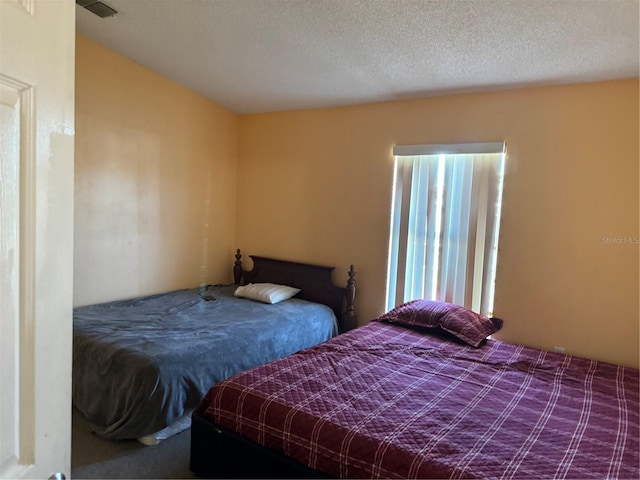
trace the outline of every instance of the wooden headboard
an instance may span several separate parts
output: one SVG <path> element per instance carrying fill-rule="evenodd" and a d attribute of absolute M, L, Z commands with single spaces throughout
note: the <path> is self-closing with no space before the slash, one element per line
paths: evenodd
<path fill-rule="evenodd" d="M 334 284 L 331 278 L 334 267 L 321 266 L 250 255 L 249 257 L 253 260 L 253 268 L 249 271 L 243 269 L 240 250 L 238 249 L 235 256 L 236 260 L 234 266 L 234 283 L 240 285 L 251 283 L 273 283 L 286 285 L 301 289 L 300 293 L 295 297 L 329 306 L 334 312 L 338 321 L 341 333 L 356 327 L 356 317 L 354 305 L 355 297 L 355 270 L 353 265 L 350 266 L 349 277 L 345 287 L 339 287 Z"/>

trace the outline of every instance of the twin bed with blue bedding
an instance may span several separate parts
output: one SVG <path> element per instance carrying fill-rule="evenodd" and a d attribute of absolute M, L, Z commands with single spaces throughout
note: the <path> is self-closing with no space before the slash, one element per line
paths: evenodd
<path fill-rule="evenodd" d="M 74 309 L 73 405 L 86 417 L 97 434 L 108 439 L 150 438 L 189 413 L 214 384 L 237 373 L 328 340 L 354 322 L 353 300 L 355 295 L 354 270 L 350 270 L 347 287 L 336 287 L 331 280 L 331 268 L 252 256 L 254 263 L 252 271 L 243 271 L 238 251 L 234 274 L 236 283 L 254 284 L 271 283 L 290 286 L 300 290 L 295 297 L 273 304 L 235 296 L 238 285 L 209 286 L 205 289 L 190 289 L 78 308 Z"/>

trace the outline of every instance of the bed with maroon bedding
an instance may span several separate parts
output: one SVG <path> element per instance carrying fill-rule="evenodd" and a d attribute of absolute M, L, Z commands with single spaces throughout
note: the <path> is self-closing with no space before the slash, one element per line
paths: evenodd
<path fill-rule="evenodd" d="M 227 477 L 451 478 L 640 478 L 639 457 L 639 373 L 637 369 L 490 340 L 477 342 L 477 347 L 459 340 L 466 336 L 446 323 L 426 324 L 416 320 L 415 312 L 398 321 L 399 315 L 390 313 L 317 346 L 239 374 L 212 387 L 193 414 L 191 468 L 197 475 Z"/>

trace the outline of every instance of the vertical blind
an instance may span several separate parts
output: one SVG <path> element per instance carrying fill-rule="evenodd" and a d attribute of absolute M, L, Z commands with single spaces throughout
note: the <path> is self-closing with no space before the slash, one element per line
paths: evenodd
<path fill-rule="evenodd" d="M 504 163 L 504 142 L 475 144 L 394 146 L 395 166 L 387 288 L 387 310 L 407 301 L 420 298 L 445 301 L 461 305 L 486 315 L 492 313 Z"/>

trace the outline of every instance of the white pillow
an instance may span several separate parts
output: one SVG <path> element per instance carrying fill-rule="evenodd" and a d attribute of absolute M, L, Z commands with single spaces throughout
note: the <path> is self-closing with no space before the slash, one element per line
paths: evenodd
<path fill-rule="evenodd" d="M 242 297 L 270 304 L 274 304 L 292 297 L 301 291 L 300 289 L 283 285 L 268 283 L 259 283 L 253 284 L 249 284 L 244 286 L 240 286 L 235 290 L 234 295 L 237 297 Z"/>

